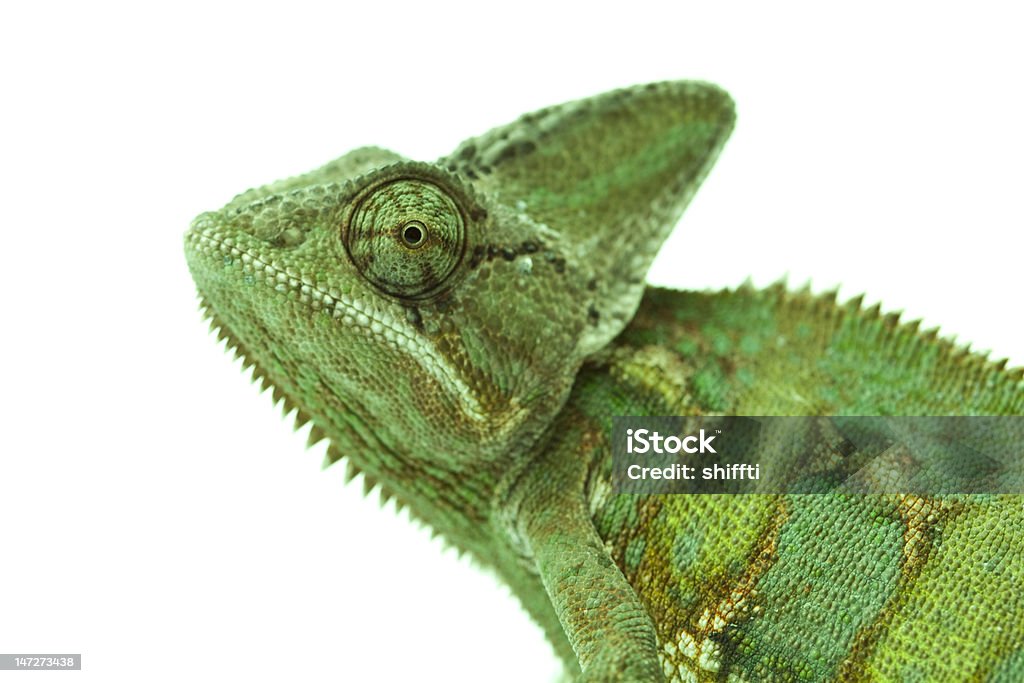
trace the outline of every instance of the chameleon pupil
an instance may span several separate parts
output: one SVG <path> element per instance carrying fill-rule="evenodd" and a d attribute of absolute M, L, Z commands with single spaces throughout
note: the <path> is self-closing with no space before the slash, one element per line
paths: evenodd
<path fill-rule="evenodd" d="M 424 226 L 416 221 L 411 223 L 407 224 L 403 231 L 403 238 L 406 244 L 411 247 L 417 247 L 422 244 L 424 237 Z"/>

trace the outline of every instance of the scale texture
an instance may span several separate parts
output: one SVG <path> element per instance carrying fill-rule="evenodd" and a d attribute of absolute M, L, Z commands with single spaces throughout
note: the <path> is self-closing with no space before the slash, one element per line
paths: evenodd
<path fill-rule="evenodd" d="M 463 143 L 437 163 L 420 163 L 372 146 L 355 150 L 315 171 L 244 192 L 220 210 L 199 215 L 184 238 L 188 263 L 212 323 L 300 424 L 311 422 L 311 442 L 329 438 L 328 463 L 344 459 L 352 477 L 358 474 L 504 580 L 547 635 L 571 679 L 582 681 L 1023 680 L 1024 669 L 1024 495 L 619 495 L 611 492 L 612 417 L 626 415 L 1024 415 L 1024 372 L 1005 368 L 881 311 L 781 287 L 702 293 L 649 288 L 644 281 L 650 264 L 713 163 L 734 125 L 733 101 L 716 86 L 691 81 L 637 86 L 535 112 Z"/>

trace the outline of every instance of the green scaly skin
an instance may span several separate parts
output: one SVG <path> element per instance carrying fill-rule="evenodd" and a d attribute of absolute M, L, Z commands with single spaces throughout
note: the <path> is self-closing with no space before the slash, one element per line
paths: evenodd
<path fill-rule="evenodd" d="M 1024 414 L 1023 372 L 1008 370 L 872 310 L 776 288 L 707 294 L 648 289 L 643 282 L 651 262 L 715 159 L 734 123 L 732 101 L 709 84 L 682 82 L 635 87 L 536 112 L 464 143 L 436 164 L 413 163 L 385 150 L 364 147 L 310 173 L 242 193 L 220 211 L 201 214 L 185 237 L 186 255 L 207 313 L 264 383 L 312 428 L 311 440 L 330 439 L 328 462 L 340 460 L 507 581 L 579 681 L 1016 679 L 1024 675 L 1024 607 L 1016 589 L 1024 583 L 1024 501 L 1015 496 L 619 496 L 611 494 L 609 439 L 612 415 Z"/>

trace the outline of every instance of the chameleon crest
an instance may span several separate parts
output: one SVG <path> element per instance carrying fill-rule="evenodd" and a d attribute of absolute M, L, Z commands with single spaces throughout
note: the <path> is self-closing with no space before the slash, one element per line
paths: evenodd
<path fill-rule="evenodd" d="M 914 596 L 897 548 L 850 535 L 851 554 L 873 552 L 897 570 L 865 579 L 860 563 L 843 563 L 818 591 L 807 590 L 797 568 L 773 574 L 793 533 L 789 521 L 846 510 L 851 520 L 870 513 L 899 525 L 923 525 L 922 538 L 933 539 L 935 522 L 974 504 L 934 502 L 924 517 L 905 501 L 878 503 L 822 502 L 809 512 L 790 496 L 761 496 L 734 505 L 727 497 L 617 496 L 609 494 L 610 417 L 629 414 L 1019 414 L 1024 407 L 1021 376 L 872 312 L 803 294 L 745 289 L 712 295 L 652 290 L 643 284 L 649 266 L 715 159 L 734 125 L 729 95 L 707 83 L 648 84 L 542 110 L 460 144 L 451 155 L 429 165 L 377 148 L 361 148 L 306 174 L 247 191 L 220 210 L 199 215 L 185 237 L 186 256 L 206 311 L 266 386 L 313 426 L 312 439 L 329 438 L 329 462 L 341 460 L 505 580 L 546 633 L 572 674 L 585 681 L 823 679 L 905 673 L 907 660 L 927 677 L 945 671 L 939 659 L 906 660 L 911 641 L 887 634 L 895 619 L 937 619 L 928 609 L 904 606 Z M 976 524 L 997 523 L 1007 539 L 997 560 L 1012 568 L 982 586 L 1004 596 L 1021 576 L 1024 506 L 1013 496 L 978 504 Z M 817 621 L 790 624 L 785 597 L 815 607 L 841 603 L 843 587 L 862 580 L 881 591 L 853 600 L 859 626 L 807 647 Z M 979 643 L 971 670 L 1021 672 L 1024 610 L 1017 599 L 1003 602 L 1004 635 Z M 745 607 L 724 608 L 728 596 Z"/>

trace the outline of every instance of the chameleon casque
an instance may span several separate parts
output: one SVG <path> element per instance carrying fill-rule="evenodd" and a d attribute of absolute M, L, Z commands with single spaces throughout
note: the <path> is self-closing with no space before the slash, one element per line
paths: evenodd
<path fill-rule="evenodd" d="M 667 82 L 625 89 L 535 112 L 464 143 L 436 163 L 412 162 L 382 148 L 360 148 L 312 172 L 242 193 L 220 210 L 199 215 L 184 238 L 187 261 L 212 322 L 302 423 L 313 421 L 311 441 L 329 438 L 328 461 L 341 460 L 508 583 L 564 660 L 569 676 L 581 681 L 808 680 L 1024 680 L 1024 496 L 800 495 L 616 495 L 611 491 L 609 436 L 614 415 L 1018 415 L 1024 413 L 1024 376 L 874 309 L 778 287 L 704 293 L 646 287 L 646 271 L 734 127 L 734 105 L 726 92 L 703 82 Z"/>

